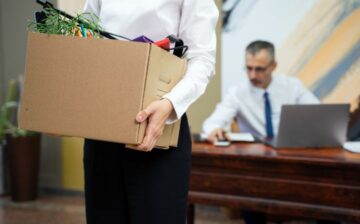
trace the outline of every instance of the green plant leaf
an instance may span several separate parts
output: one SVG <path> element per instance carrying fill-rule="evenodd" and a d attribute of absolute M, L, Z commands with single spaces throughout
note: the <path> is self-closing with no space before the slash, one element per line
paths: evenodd
<path fill-rule="evenodd" d="M 50 34 L 56 34 L 72 36 L 76 36 L 76 30 L 80 28 L 80 23 L 88 30 L 89 30 L 94 37 L 100 37 L 99 31 L 103 30 L 100 25 L 100 21 L 98 17 L 94 14 L 86 12 L 86 13 L 77 14 L 72 20 L 63 16 L 53 8 L 48 8 L 44 11 L 46 16 L 44 23 L 37 23 L 33 21 L 28 21 L 28 29 L 31 31 Z"/>

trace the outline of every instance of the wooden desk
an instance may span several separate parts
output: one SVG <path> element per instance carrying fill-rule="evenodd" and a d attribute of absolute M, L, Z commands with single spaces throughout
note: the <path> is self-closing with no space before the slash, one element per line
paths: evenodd
<path fill-rule="evenodd" d="M 193 143 L 191 180 L 190 184 L 188 224 L 193 224 L 194 204 L 201 204 L 231 207 L 265 212 L 269 214 L 289 215 L 299 217 L 345 221 L 360 223 L 360 154 L 354 154 L 339 148 L 309 149 L 273 149 L 262 144 L 234 144 L 229 147 L 215 147 L 209 144 Z"/>

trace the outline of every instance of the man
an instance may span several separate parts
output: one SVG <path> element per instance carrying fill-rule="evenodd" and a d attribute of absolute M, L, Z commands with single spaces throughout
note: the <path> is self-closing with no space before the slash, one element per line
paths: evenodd
<path fill-rule="evenodd" d="M 270 138 L 276 136 L 279 123 L 281 107 L 284 104 L 308 104 L 319 103 L 319 100 L 309 91 L 305 88 L 297 78 L 283 75 L 271 75 L 277 65 L 275 58 L 275 50 L 273 44 L 266 41 L 254 41 L 247 46 L 245 58 L 246 62 L 246 70 L 248 77 L 247 81 L 239 84 L 229 90 L 223 101 L 218 104 L 215 111 L 205 122 L 203 126 L 204 133 L 210 142 L 215 142 L 220 139 L 226 139 L 224 128 L 236 118 L 238 126 L 241 132 L 249 132 L 255 136 L 261 138 L 267 137 Z"/>
<path fill-rule="evenodd" d="M 220 102 L 213 113 L 205 122 L 203 126 L 203 131 L 209 141 L 213 143 L 222 139 L 227 139 L 224 128 L 230 124 L 235 117 L 238 126 L 241 132 L 248 132 L 259 138 L 274 138 L 277 133 L 282 105 L 287 104 L 316 104 L 320 101 L 309 91 L 305 88 L 297 78 L 283 75 L 272 75 L 277 65 L 275 58 L 275 50 L 273 44 L 266 41 L 257 40 L 251 43 L 247 46 L 245 55 L 246 65 L 245 69 L 248 76 L 248 81 L 239 84 L 229 90 L 223 101 Z M 266 223 L 266 215 L 259 212 L 243 211 L 242 216 L 247 224 L 254 223 L 259 224 Z M 326 221 L 318 221 L 318 223 L 334 223 Z"/>

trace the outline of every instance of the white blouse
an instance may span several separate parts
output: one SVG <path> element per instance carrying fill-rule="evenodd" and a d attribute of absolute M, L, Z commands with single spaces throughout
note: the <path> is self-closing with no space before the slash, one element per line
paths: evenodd
<path fill-rule="evenodd" d="M 203 94 L 209 81 L 212 77 L 214 73 L 216 42 L 215 28 L 218 16 L 218 10 L 213 0 L 86 0 L 84 11 L 96 14 L 100 19 L 102 27 L 109 32 L 125 36 L 132 39 L 141 35 L 144 35 L 155 41 L 160 40 L 172 34 L 176 35 L 184 41 L 184 44 L 189 46 L 189 50 L 185 56 L 188 62 L 186 73 L 184 77 L 169 93 L 163 96 L 172 102 L 176 114 L 170 119 L 174 121 L 182 116 L 193 102 Z"/>

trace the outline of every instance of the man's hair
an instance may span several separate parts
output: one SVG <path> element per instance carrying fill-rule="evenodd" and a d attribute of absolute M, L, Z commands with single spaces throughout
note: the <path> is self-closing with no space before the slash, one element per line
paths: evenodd
<path fill-rule="evenodd" d="M 259 52 L 264 49 L 267 50 L 267 51 L 269 55 L 272 60 L 275 60 L 275 49 L 273 44 L 267 41 L 259 40 L 258 40 L 251 42 L 246 48 L 246 52 L 253 55 L 257 54 Z"/>

